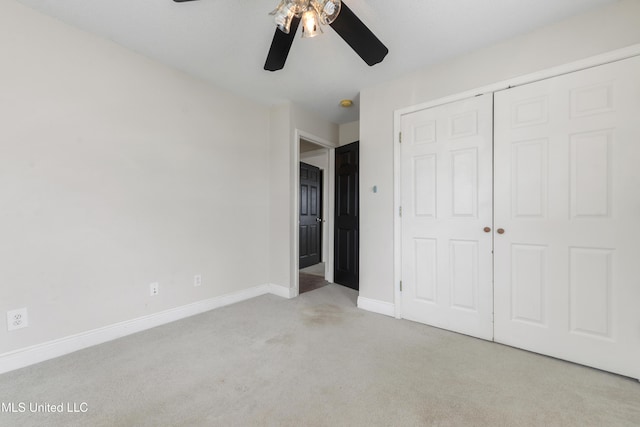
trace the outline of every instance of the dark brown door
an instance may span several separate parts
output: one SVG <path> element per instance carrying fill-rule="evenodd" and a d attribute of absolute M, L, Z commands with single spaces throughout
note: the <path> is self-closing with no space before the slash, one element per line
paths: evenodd
<path fill-rule="evenodd" d="M 359 158 L 359 142 L 354 143 L 340 147 L 335 150 L 336 167 L 335 188 L 335 218 L 336 224 L 335 228 L 334 267 L 334 282 L 358 290 L 359 288 L 359 203 L 358 182 L 359 172 L 358 168 Z"/>
<path fill-rule="evenodd" d="M 319 168 L 300 162 L 300 207 L 299 230 L 299 268 L 304 268 L 321 262 L 321 254 L 322 218 L 321 214 L 322 204 L 321 200 L 322 186 L 322 172 Z"/>

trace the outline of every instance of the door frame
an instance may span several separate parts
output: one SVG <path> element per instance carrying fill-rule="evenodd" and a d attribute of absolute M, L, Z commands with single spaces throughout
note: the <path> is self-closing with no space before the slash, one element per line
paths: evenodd
<path fill-rule="evenodd" d="M 501 81 L 474 89 L 419 104 L 395 110 L 393 124 L 394 164 L 394 271 L 394 304 L 395 318 L 402 319 L 401 294 L 400 288 L 402 260 L 401 246 L 402 242 L 402 233 L 400 211 L 401 203 L 401 139 L 400 135 L 401 129 L 401 120 L 404 115 L 488 93 L 492 93 L 518 86 L 614 62 L 640 55 L 640 43 L 630 46 L 547 69 Z"/>
<path fill-rule="evenodd" d="M 324 233 L 323 238 L 323 248 L 326 248 L 325 279 L 329 282 L 333 282 L 334 249 L 333 248 L 334 240 L 332 231 L 334 226 L 334 190 L 335 180 L 334 176 L 335 150 L 339 145 L 296 128 L 294 132 L 294 137 L 292 150 L 293 160 L 293 175 L 292 179 L 293 185 L 291 209 L 291 245 L 292 251 L 290 258 L 293 297 L 299 296 L 299 200 L 300 179 L 299 175 L 300 153 L 300 140 L 303 139 L 327 149 L 329 162 L 328 170 L 324 172 L 323 195 L 323 210 L 327 215 L 323 224 Z"/>

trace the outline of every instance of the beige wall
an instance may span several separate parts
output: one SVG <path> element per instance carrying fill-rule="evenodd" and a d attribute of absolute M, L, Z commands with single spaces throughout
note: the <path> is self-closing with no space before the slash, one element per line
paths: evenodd
<path fill-rule="evenodd" d="M 292 214 L 297 164 L 295 146 L 298 133 L 338 146 L 340 127 L 290 103 L 267 109 L 129 51 L 103 39 L 84 33 L 14 2 L 0 3 L 0 113 L 3 118 L 0 128 L 0 246 L 0 313 L 26 306 L 29 312 L 30 327 L 10 333 L 0 327 L 0 354 L 269 283 L 292 287 L 297 255 L 293 239 L 295 224 Z M 149 283 L 160 282 L 160 295 L 149 297 Z M 193 275 L 202 274 L 203 286 L 193 287 Z"/>
<path fill-rule="evenodd" d="M 23 306 L 29 309 L 30 327 L 10 333 L 0 326 L 0 354 L 44 342 L 270 282 L 288 287 L 292 286 L 296 255 L 292 242 L 295 225 L 293 200 L 297 163 L 295 155 L 296 130 L 336 145 L 361 140 L 361 296 L 382 301 L 393 302 L 393 112 L 397 109 L 640 42 L 640 1 L 624 0 L 619 3 L 361 92 L 361 121 L 339 126 L 316 118 L 314 114 L 289 103 L 269 109 L 220 90 L 103 40 L 69 27 L 13 2 L 0 2 L 0 201 L 0 314 Z M 160 282 L 160 296 L 149 298 L 149 282 Z M 193 274 L 203 275 L 203 286 L 193 288 Z M 378 194 L 367 190 L 377 184 Z"/>
<path fill-rule="evenodd" d="M 294 286 L 297 275 L 297 248 L 295 244 L 295 230 L 299 220 L 294 216 L 297 191 L 297 176 L 299 172 L 299 153 L 296 159 L 299 148 L 298 136 L 302 135 L 305 139 L 315 142 L 324 142 L 334 146 L 338 146 L 339 136 L 339 127 L 335 124 L 318 118 L 312 113 L 292 103 L 272 109 L 270 152 L 270 239 L 269 244 L 270 268 L 269 275 L 270 283 L 290 288 Z"/>
<path fill-rule="evenodd" d="M 300 155 L 300 161 L 304 162 L 310 165 L 315 166 L 321 169 L 326 172 L 328 170 L 329 156 L 328 150 L 322 149 L 307 152 Z"/>
<path fill-rule="evenodd" d="M 360 296 L 386 302 L 394 302 L 393 265 L 393 223 L 394 219 L 393 190 L 393 116 L 395 110 L 462 92 L 507 79 L 556 66 L 640 42 L 640 0 L 623 0 L 618 3 L 553 25 L 404 77 L 388 83 L 365 89 L 361 92 L 360 143 L 360 202 L 361 206 L 360 227 Z M 369 191 L 374 185 L 378 185 L 378 194 Z"/>
<path fill-rule="evenodd" d="M 339 142 L 341 146 L 354 142 L 359 141 L 359 131 L 360 121 L 355 121 L 347 123 L 339 125 Z"/>
<path fill-rule="evenodd" d="M 271 108 L 270 121 L 269 183 L 269 245 L 268 249 L 269 263 L 269 283 L 278 284 L 290 288 L 290 271 L 291 255 L 289 251 L 289 245 L 283 242 L 291 240 L 290 219 L 290 192 L 291 142 L 293 138 L 291 123 L 290 104 Z"/>
<path fill-rule="evenodd" d="M 269 201 L 269 109 L 229 94 L 103 40 L 71 28 L 11 1 L 0 2 L 0 255 L 0 354 L 55 339 L 244 289 L 268 282 Z M 30 327 L 7 333 L 4 312 L 27 306 Z M 160 295 L 149 297 L 149 283 L 160 282 Z M 195 289 L 193 275 L 202 274 L 203 284 Z"/>

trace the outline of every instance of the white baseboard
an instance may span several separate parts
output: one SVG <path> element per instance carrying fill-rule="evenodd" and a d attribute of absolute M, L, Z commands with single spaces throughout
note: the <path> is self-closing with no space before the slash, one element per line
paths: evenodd
<path fill-rule="evenodd" d="M 0 355 L 0 374 L 38 363 L 139 332 L 172 322 L 269 293 L 286 298 L 293 298 L 296 290 L 273 284 L 264 284 L 240 291 L 174 308 L 161 312 L 126 321 L 29 347 L 6 353 Z"/>
<path fill-rule="evenodd" d="M 364 310 L 388 316 L 395 317 L 395 305 L 392 303 L 371 299 L 359 296 L 357 300 L 357 307 Z"/>
<path fill-rule="evenodd" d="M 299 293 L 295 289 L 274 284 L 269 284 L 269 293 L 279 296 L 283 298 L 290 299 L 297 297 Z"/>

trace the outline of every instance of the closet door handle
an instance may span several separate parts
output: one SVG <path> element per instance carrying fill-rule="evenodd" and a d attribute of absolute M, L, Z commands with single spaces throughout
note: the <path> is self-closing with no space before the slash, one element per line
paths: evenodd
<path fill-rule="evenodd" d="M 501 235 L 505 233 L 505 230 L 501 228 L 499 228 L 498 230 L 497 228 L 497 233 Z"/>
<path fill-rule="evenodd" d="M 486 233 L 490 233 L 491 232 L 491 228 L 490 227 L 486 227 L 482 230 Z"/>

